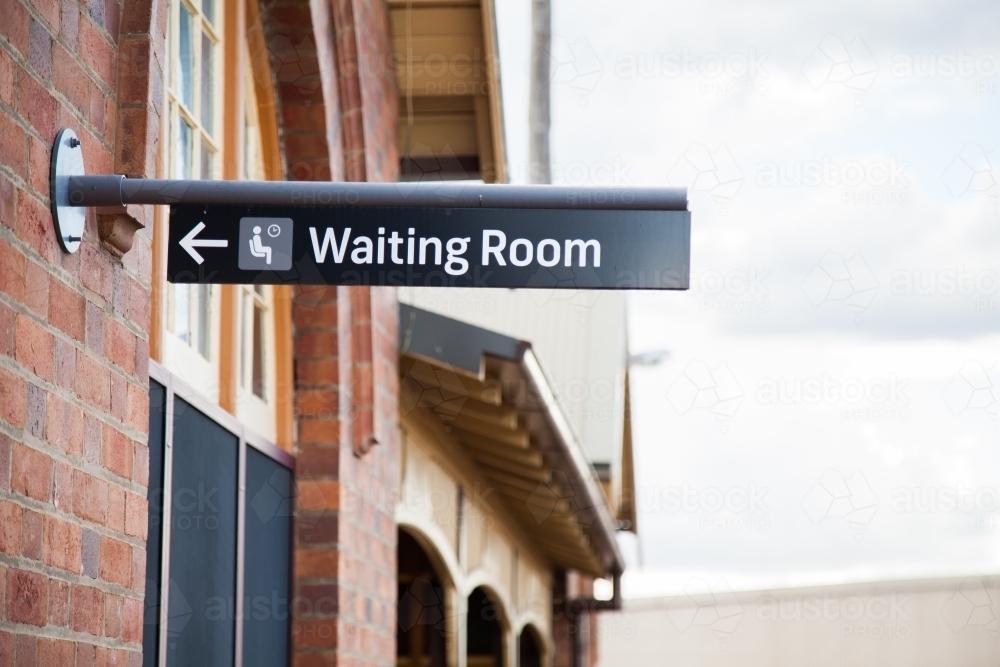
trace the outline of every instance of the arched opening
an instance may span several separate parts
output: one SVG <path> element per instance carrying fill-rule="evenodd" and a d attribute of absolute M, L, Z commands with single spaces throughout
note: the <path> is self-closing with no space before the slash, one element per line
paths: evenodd
<path fill-rule="evenodd" d="M 397 574 L 398 578 L 397 622 L 397 667 L 446 667 L 445 649 L 446 619 L 446 604 L 444 588 L 427 553 L 417 540 L 404 530 L 398 530 Z"/>
<path fill-rule="evenodd" d="M 503 629 L 501 624 L 499 607 L 485 590 L 481 587 L 475 589 L 469 597 L 468 602 L 467 629 L 467 667 L 502 667 L 504 663 L 503 658 Z"/>
<path fill-rule="evenodd" d="M 518 645 L 519 658 L 518 667 L 541 667 L 542 663 L 542 653 L 541 642 L 536 630 L 531 626 L 525 626 L 520 635 Z"/>

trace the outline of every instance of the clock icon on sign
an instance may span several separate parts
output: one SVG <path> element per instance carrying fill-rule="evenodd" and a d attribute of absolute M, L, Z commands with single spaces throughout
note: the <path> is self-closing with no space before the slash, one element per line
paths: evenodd
<path fill-rule="evenodd" d="M 274 238 L 279 236 L 281 230 L 278 224 L 273 224 L 268 227 L 268 233 L 270 237 Z"/>

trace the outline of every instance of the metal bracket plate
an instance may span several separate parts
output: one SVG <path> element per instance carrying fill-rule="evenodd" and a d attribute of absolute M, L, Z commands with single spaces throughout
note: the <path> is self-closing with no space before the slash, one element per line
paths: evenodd
<path fill-rule="evenodd" d="M 79 139 L 72 129 L 64 128 L 57 135 L 53 146 L 50 164 L 50 191 L 51 211 L 59 244 L 65 253 L 76 253 L 83 238 L 86 219 L 86 207 L 70 206 L 69 195 L 69 177 L 85 175 L 84 163 L 82 149 Z"/>

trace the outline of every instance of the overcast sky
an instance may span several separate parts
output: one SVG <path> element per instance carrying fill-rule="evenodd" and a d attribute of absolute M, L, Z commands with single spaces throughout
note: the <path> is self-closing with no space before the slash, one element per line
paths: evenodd
<path fill-rule="evenodd" d="M 631 351 L 668 349 L 672 356 L 660 366 L 635 370 L 633 386 L 642 561 L 628 572 L 627 595 L 680 591 L 690 577 L 725 578 L 734 589 L 792 583 L 996 572 L 1000 565 L 1000 438 L 996 416 L 1000 394 L 1000 52 L 1000 4 L 993 2 L 698 2 L 554 0 L 553 164 L 556 183 L 604 185 L 675 185 L 689 187 L 693 215 L 691 291 L 635 295 L 630 301 Z M 528 0 L 497 3 L 507 134 L 513 180 L 524 181 L 526 153 Z"/>

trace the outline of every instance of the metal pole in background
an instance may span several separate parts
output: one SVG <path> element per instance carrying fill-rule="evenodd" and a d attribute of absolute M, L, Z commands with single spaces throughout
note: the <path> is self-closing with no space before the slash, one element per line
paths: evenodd
<path fill-rule="evenodd" d="M 536 184 L 547 184 L 551 182 L 550 143 L 549 139 L 551 120 L 550 116 L 551 46 L 551 0 L 532 0 L 532 37 L 531 48 L 529 114 L 529 167 L 528 182 Z"/>

